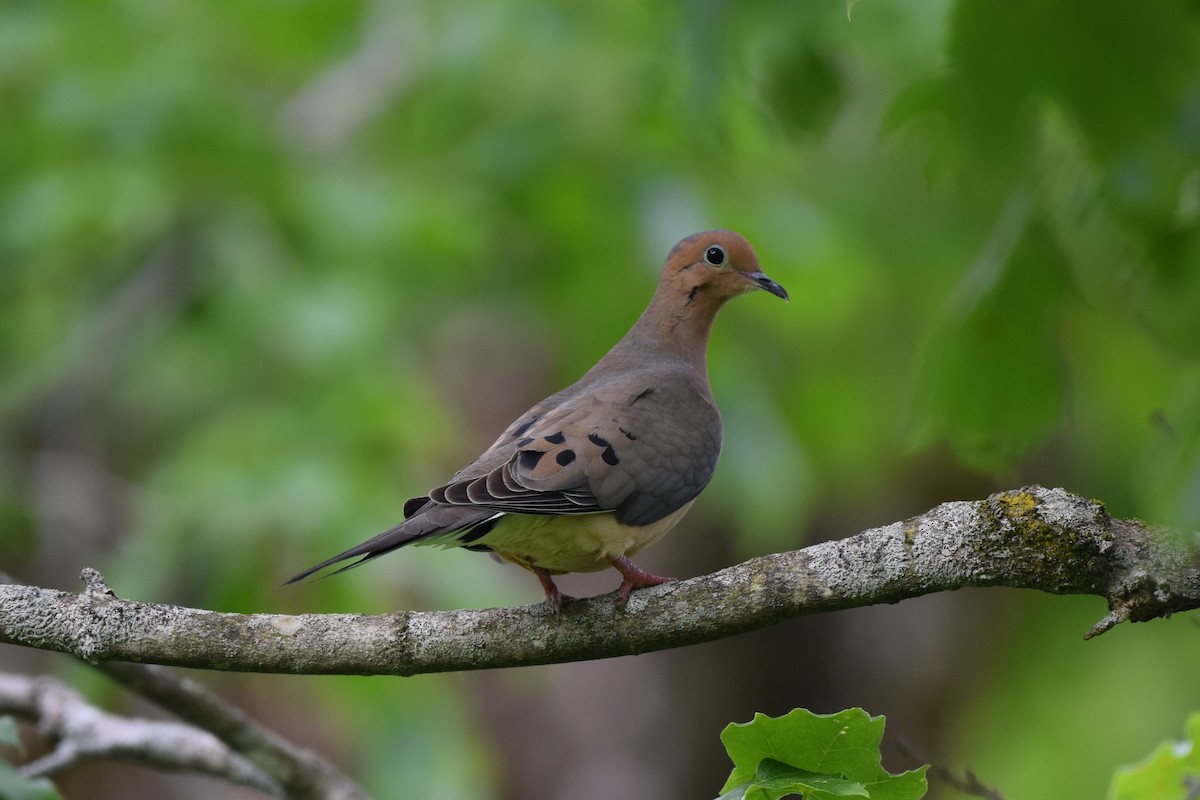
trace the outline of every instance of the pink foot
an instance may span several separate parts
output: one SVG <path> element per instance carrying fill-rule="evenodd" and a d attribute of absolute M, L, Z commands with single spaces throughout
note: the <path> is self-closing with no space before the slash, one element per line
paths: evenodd
<path fill-rule="evenodd" d="M 619 588 L 615 604 L 617 608 L 623 610 L 626 606 L 632 590 L 658 585 L 676 580 L 676 578 L 656 576 L 641 569 L 625 556 L 607 558 L 608 562 L 623 575 L 623 580 Z"/>
<path fill-rule="evenodd" d="M 563 605 L 575 599 L 562 593 L 554 582 L 548 570 L 534 566 L 530 568 L 538 578 L 544 591 L 546 601 L 555 613 L 560 612 Z"/>

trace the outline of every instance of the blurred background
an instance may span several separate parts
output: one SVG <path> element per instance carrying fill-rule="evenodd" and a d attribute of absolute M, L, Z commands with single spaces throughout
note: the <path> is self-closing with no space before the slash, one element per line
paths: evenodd
<path fill-rule="evenodd" d="M 442 482 L 531 403 L 575 379 L 623 333 L 648 300 L 667 249 L 684 235 L 713 226 L 742 231 L 792 303 L 756 294 L 731 305 L 717 323 L 709 361 L 727 427 L 718 475 L 682 525 L 638 561 L 646 570 L 685 577 L 901 519 L 940 503 L 1036 482 L 1104 500 L 1112 513 L 1195 530 L 1200 523 L 1200 7 L 1195 2 L 886 0 L 799 2 L 596 3 L 277 0 L 258 4 L 104 0 L 88 3 L 3 3 L 0 17 L 0 568 L 34 584 L 76 591 L 81 567 L 96 566 L 121 597 L 242 612 L 373 612 L 526 604 L 542 598 L 533 576 L 474 553 L 411 549 L 328 581 L 281 588 L 286 577 L 398 521 L 404 500 Z M 802 707 L 825 713 L 856 705 L 888 717 L 884 765 L 895 772 L 927 761 L 974 773 L 1009 797 L 1101 797 L 1114 767 L 1142 758 L 1200 706 L 1200 631 L 1188 616 L 1121 628 L 1085 644 L 1081 634 L 1106 611 L 1102 600 L 980 589 L 804 619 L 726 641 L 634 658 L 475 674 L 375 679 L 193 674 L 259 720 L 329 757 L 378 796 L 499 800 L 715 797 L 730 768 L 718 737 L 725 724 Z M 251 792 L 126 765 L 87 765 L 60 778 L 65 797 L 251 798 Z M 3 647 L 0 670 L 56 673 L 113 711 L 154 712 L 63 657 Z M 618 575 L 565 577 L 568 593 L 611 592 Z"/>

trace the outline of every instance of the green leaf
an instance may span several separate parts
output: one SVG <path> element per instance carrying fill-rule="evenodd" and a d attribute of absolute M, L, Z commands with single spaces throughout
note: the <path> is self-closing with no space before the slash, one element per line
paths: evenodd
<path fill-rule="evenodd" d="M 886 778 L 866 785 L 868 796 L 874 800 L 910 800 L 923 797 L 927 791 L 928 787 L 925 775 L 927 767 L 923 767 L 894 775 L 890 775 Z"/>
<path fill-rule="evenodd" d="M 1165 742 L 1150 756 L 1139 764 L 1119 769 L 1114 775 L 1109 795 L 1112 800 L 1182 800 L 1194 796 L 1193 787 L 1200 778 L 1200 713 L 1194 713 L 1187 722 L 1187 739 L 1182 742 Z"/>
<path fill-rule="evenodd" d="M 33 779 L 24 778 L 15 771 L 7 762 L 0 760 L 0 798 L 7 800 L 62 800 L 61 796 L 51 782 L 43 778 Z"/>
<path fill-rule="evenodd" d="M 4 800 L 61 800 L 61 797 L 52 783 L 44 778 L 32 779 L 23 777 L 6 761 L 0 758 L 0 797 Z M 0 720 L 0 746 L 20 748 L 21 744 L 16 721 L 12 716 L 2 716 Z"/>
<path fill-rule="evenodd" d="M 806 794 L 817 791 L 838 797 L 855 796 L 869 797 L 865 786 L 861 783 L 838 776 L 827 775 L 797 768 L 774 759 L 763 759 L 758 768 L 756 778 L 757 785 L 768 790 Z"/>
<path fill-rule="evenodd" d="M 926 792 L 925 768 L 896 775 L 891 774 L 882 768 L 879 747 L 884 728 L 884 717 L 870 717 L 861 709 L 851 709 L 828 715 L 818 715 L 803 709 L 797 709 L 782 717 L 774 718 L 758 713 L 750 723 L 728 725 L 720 736 L 735 766 L 723 789 L 721 800 L 772 800 L 797 793 L 811 800 L 853 796 L 899 800 L 916 800 Z"/>
<path fill-rule="evenodd" d="M 797 794 L 806 797 L 869 797 L 867 790 L 862 783 L 851 781 L 841 776 L 827 775 L 797 768 L 774 759 L 765 759 L 759 764 L 754 780 L 725 793 L 717 800 L 737 800 L 758 798 L 773 800 Z"/>
<path fill-rule="evenodd" d="M 17 727 L 15 719 L 10 716 L 0 717 L 0 745 L 6 745 L 14 747 L 20 747 L 20 742 Z"/>

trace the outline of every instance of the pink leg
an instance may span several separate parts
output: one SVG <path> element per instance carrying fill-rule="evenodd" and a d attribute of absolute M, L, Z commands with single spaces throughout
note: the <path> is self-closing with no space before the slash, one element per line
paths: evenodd
<path fill-rule="evenodd" d="M 546 569 L 532 565 L 530 568 L 538 578 L 545 593 L 546 601 L 556 613 L 560 611 L 564 603 L 569 602 L 575 598 L 563 594 L 554 582 L 550 573 Z"/>
<path fill-rule="evenodd" d="M 623 575 L 623 580 L 619 588 L 615 603 L 618 609 L 625 609 L 631 590 L 649 587 L 676 580 L 675 578 L 655 576 L 641 569 L 625 556 L 607 558 L 608 562 Z"/>

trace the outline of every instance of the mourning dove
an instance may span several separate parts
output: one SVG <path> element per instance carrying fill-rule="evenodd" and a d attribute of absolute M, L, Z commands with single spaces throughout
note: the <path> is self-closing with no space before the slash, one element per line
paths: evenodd
<path fill-rule="evenodd" d="M 485 452 L 441 486 L 404 504 L 404 520 L 390 529 L 289 579 L 290 584 L 342 560 L 362 557 L 339 572 L 411 543 L 486 551 L 535 573 L 555 611 L 568 599 L 554 583 L 552 575 L 615 568 L 623 575 L 616 602 L 623 609 L 632 590 L 672 580 L 644 572 L 628 558 L 658 540 L 682 518 L 713 474 L 723 438 L 721 420 L 710 389 L 706 363 L 708 336 L 719 309 L 732 297 L 760 288 L 786 300 L 788 292 L 761 271 L 753 248 L 740 234 L 716 229 L 686 237 L 670 251 L 651 302 L 626 335 L 577 382 L 543 400 L 515 420 Z"/>

